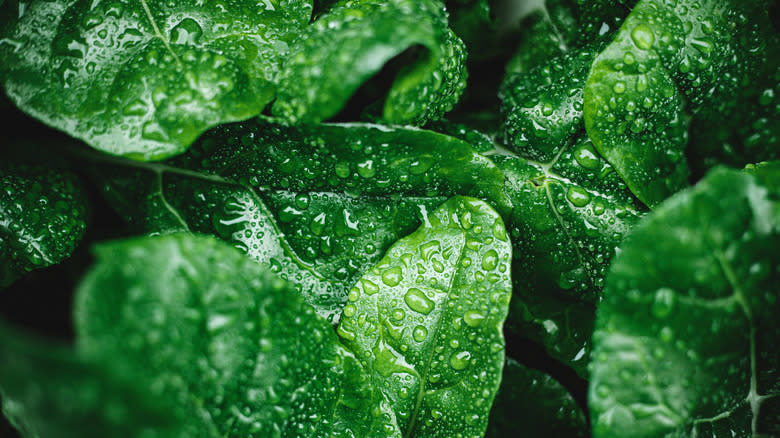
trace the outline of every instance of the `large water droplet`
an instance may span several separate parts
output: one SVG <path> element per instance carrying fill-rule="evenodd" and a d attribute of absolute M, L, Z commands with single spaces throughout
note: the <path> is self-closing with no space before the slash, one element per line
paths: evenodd
<path fill-rule="evenodd" d="M 645 50 L 649 50 L 653 45 L 655 37 L 651 28 L 647 25 L 643 23 L 639 23 L 631 32 L 631 37 L 635 45 L 639 48 Z"/>
<path fill-rule="evenodd" d="M 435 303 L 431 300 L 420 290 L 416 288 L 410 288 L 405 295 L 404 298 L 405 303 L 409 306 L 409 308 L 419 313 L 426 315 L 430 313 L 435 308 Z"/>

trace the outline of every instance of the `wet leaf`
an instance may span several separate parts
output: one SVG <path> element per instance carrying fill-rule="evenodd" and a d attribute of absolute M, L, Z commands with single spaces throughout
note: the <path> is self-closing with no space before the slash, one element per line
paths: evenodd
<path fill-rule="evenodd" d="M 369 266 L 377 262 L 392 243 L 415 229 L 427 214 L 452 195 L 460 193 L 476 194 L 508 209 L 509 202 L 503 192 L 503 174 L 491 161 L 475 153 L 467 143 L 431 131 L 366 124 L 342 124 L 291 128 L 251 123 L 223 127 L 205 136 L 184 156 L 158 164 L 141 164 L 129 161 L 98 162 L 97 168 L 106 184 L 106 194 L 117 210 L 141 231 L 155 233 L 182 230 L 215 235 L 234 244 L 296 285 L 321 314 L 335 323 L 346 299 L 347 291 Z"/>
<path fill-rule="evenodd" d="M 147 160 L 163 158 L 183 151 L 205 130 L 220 123 L 242 120 L 258 114 L 274 95 L 273 83 L 288 45 L 310 18 L 310 2 L 295 0 L 281 5 L 276 0 L 263 3 L 241 1 L 200 3 L 195 1 L 168 3 L 140 1 L 95 2 L 84 0 L 59 0 L 54 2 L 36 1 L 28 3 L 16 21 L 4 24 L 4 44 L 0 44 L 0 56 L 4 60 L 0 76 L 10 97 L 25 112 L 106 152 Z"/>
<path fill-rule="evenodd" d="M 511 248 L 501 217 L 485 203 L 474 198 L 453 197 L 429 215 L 419 229 L 393 245 L 382 260 L 363 275 L 351 290 L 337 331 L 347 347 L 361 360 L 370 376 L 371 384 L 380 390 L 397 417 L 403 436 L 450 437 L 459 434 L 466 436 L 482 436 L 487 425 L 488 413 L 500 381 L 504 360 L 504 341 L 501 329 L 506 316 L 511 292 L 510 268 Z"/>
<path fill-rule="evenodd" d="M 587 80 L 584 92 L 584 113 L 586 129 L 597 150 L 615 167 L 638 198 L 651 207 L 688 184 L 688 163 L 683 153 L 688 143 L 690 119 L 710 116 L 712 109 L 724 101 L 731 112 L 736 109 L 728 102 L 738 101 L 742 82 L 748 85 L 753 77 L 763 77 L 761 63 L 769 62 L 767 56 L 777 49 L 777 36 L 764 42 L 765 27 L 771 28 L 763 2 L 683 1 L 670 3 L 651 0 L 642 0 L 634 7 L 612 43 L 596 58 Z M 738 62 L 748 47 L 756 47 L 750 57 L 764 60 L 745 63 Z M 753 19 L 748 25 L 746 16 L 764 15 L 763 23 Z M 723 117 L 723 110 L 717 109 L 717 121 Z M 758 26 L 760 31 L 752 31 L 751 26 Z M 760 160 L 768 157 L 752 156 Z"/>
<path fill-rule="evenodd" d="M 779 423 L 780 375 L 778 371 L 780 331 L 776 316 L 780 309 L 777 247 L 780 243 L 780 206 L 776 191 L 771 192 L 751 175 L 721 168 L 711 171 L 700 184 L 667 200 L 637 226 L 623 244 L 611 268 L 595 326 L 589 399 L 595 437 L 706 436 L 777 436 Z"/>
<path fill-rule="evenodd" d="M 292 46 L 290 55 L 280 76 L 280 89 L 272 109 L 273 114 L 288 122 L 319 122 L 335 115 L 341 110 L 360 85 L 379 72 L 388 61 L 408 50 L 421 49 L 397 73 L 386 95 L 380 95 L 381 118 L 391 123 L 406 123 L 421 124 L 450 110 L 465 87 L 465 46 L 447 27 L 447 17 L 441 3 L 435 0 L 399 0 L 383 1 L 363 0 L 338 3 L 306 30 Z"/>
<path fill-rule="evenodd" d="M 144 372 L 138 383 L 148 390 L 149 396 L 167 400 L 183 408 L 191 408 L 222 436 L 243 438 L 277 436 L 399 436 L 391 413 L 370 386 L 356 358 L 340 345 L 332 327 L 315 313 L 289 285 L 238 251 L 212 237 L 176 234 L 152 238 L 141 238 L 104 244 L 96 248 L 97 262 L 77 290 L 75 314 L 78 352 L 95 363 L 110 363 L 134 373 Z"/>
<path fill-rule="evenodd" d="M 600 299 L 607 270 L 618 245 L 645 211 L 632 196 L 612 167 L 597 154 L 590 141 L 581 137 L 576 143 L 561 149 L 553 161 L 540 163 L 515 157 L 493 157 L 506 176 L 506 191 L 513 204 L 509 230 L 514 250 L 513 272 L 514 296 L 511 306 L 508 329 L 542 343 L 553 357 L 574 368 L 581 376 L 585 376 L 596 305 Z"/>
<path fill-rule="evenodd" d="M 4 156 L 0 162 L 0 287 L 5 287 L 27 272 L 56 264 L 69 257 L 84 234 L 88 215 L 86 195 L 80 181 L 73 173 L 61 166 L 30 162 Z"/>

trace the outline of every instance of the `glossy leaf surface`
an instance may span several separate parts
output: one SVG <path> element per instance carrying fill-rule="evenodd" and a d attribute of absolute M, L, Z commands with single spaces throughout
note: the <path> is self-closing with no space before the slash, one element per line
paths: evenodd
<path fill-rule="evenodd" d="M 168 3 L 140 1 L 93 2 L 85 0 L 59 0 L 55 1 L 34 1 L 21 8 L 18 20 L 4 25 L 5 44 L 0 44 L 0 56 L 4 61 L 0 76 L 9 95 L 20 108 L 39 119 L 109 153 L 148 160 L 161 158 L 181 152 L 205 130 L 220 123 L 242 120 L 258 114 L 274 95 L 273 81 L 280 68 L 281 58 L 299 30 L 309 22 L 312 4 L 301 0 L 259 3 L 239 0 L 205 4 L 195 1 Z"/>
<path fill-rule="evenodd" d="M 110 167 L 101 164 L 107 186 L 107 195 L 119 212 L 143 231 L 157 233 L 179 230 L 213 234 L 231 242 L 296 285 L 322 315 L 335 322 L 345 301 L 348 289 L 367 268 L 378 261 L 388 246 L 417 227 L 424 216 L 453 194 L 472 193 L 494 200 L 495 205 L 509 205 L 503 191 L 503 175 L 491 161 L 475 153 L 468 144 L 456 139 L 428 131 L 367 124 L 349 124 L 291 128 L 262 124 L 244 124 L 223 127 L 205 136 L 184 156 L 159 164 L 142 164 L 126 161 L 114 161 Z"/>
<path fill-rule="evenodd" d="M 518 425 L 522 424 L 523 436 L 528 438 L 559 437 L 584 438 L 589 436 L 585 415 L 572 396 L 563 385 L 546 373 L 525 366 L 508 357 L 503 372 L 502 382 L 490 414 L 486 438 L 501 438 L 517 435 Z"/>
<path fill-rule="evenodd" d="M 180 407 L 190 407 L 224 437 L 259 437 L 398 436 L 392 415 L 367 384 L 368 380 L 356 358 L 341 346 L 331 326 L 317 315 L 292 288 L 237 250 L 211 237 L 195 236 L 183 233 L 153 238 L 142 238 L 105 244 L 96 248 L 97 263 L 79 287 L 75 309 L 78 352 L 98 363 L 112 363 L 145 375 L 138 383 L 147 387 L 150 395 L 168 400 Z"/>
<path fill-rule="evenodd" d="M 279 79 L 280 89 L 272 109 L 273 114 L 288 122 L 319 122 L 337 114 L 361 85 L 383 68 L 390 60 L 408 50 L 421 49 L 400 68 L 386 96 L 380 95 L 382 109 L 380 117 L 391 123 L 408 123 L 421 124 L 431 118 L 437 118 L 452 108 L 465 86 L 465 46 L 447 27 L 447 17 L 441 3 L 436 0 L 398 0 L 384 1 L 362 0 L 340 2 L 306 29 L 291 47 L 291 52 Z"/>
<path fill-rule="evenodd" d="M 724 168 L 714 170 L 696 186 L 669 199 L 637 226 L 622 246 L 611 268 L 596 324 L 589 396 L 595 437 L 706 436 L 723 437 L 740 436 L 766 437 L 780 434 L 780 374 L 778 370 L 780 329 L 776 316 L 780 308 L 777 285 L 780 260 L 777 250 L 780 240 L 780 198 L 749 175 Z"/>
<path fill-rule="evenodd" d="M 3 156 L 0 160 L 0 287 L 4 287 L 29 271 L 59 263 L 71 254 L 86 230 L 87 212 L 86 194 L 78 178 L 68 170 L 37 163 L 30 163 Z"/>
<path fill-rule="evenodd" d="M 513 204 L 509 230 L 514 250 L 513 274 L 514 292 L 517 299 L 512 302 L 508 327 L 520 334 L 541 342 L 552 356 L 575 369 L 580 375 L 585 376 L 596 305 L 600 299 L 607 269 L 619 243 L 644 212 L 609 164 L 597 155 L 591 142 L 581 139 L 576 143 L 561 150 L 555 160 L 543 164 L 514 157 L 493 157 L 506 176 L 506 191 Z"/>
<path fill-rule="evenodd" d="M 337 331 L 347 347 L 360 359 L 369 373 L 372 385 L 379 389 L 397 416 L 399 427 L 405 437 L 483 436 L 486 427 L 489 410 L 499 384 L 504 361 L 504 341 L 502 329 L 511 293 L 510 265 L 511 247 L 501 217 L 484 202 L 473 198 L 453 197 L 425 218 L 422 226 L 390 247 L 383 259 L 363 275 L 351 291 Z"/>
<path fill-rule="evenodd" d="M 65 438 L 72 437 L 95 438 L 101 437 L 136 438 L 141 436 L 151 438 L 208 437 L 207 429 L 199 429 L 195 418 L 176 415 L 181 413 L 161 400 L 152 398 L 137 387 L 131 386 L 134 382 L 121 380 L 107 370 L 78 358 L 71 349 L 32 338 L 2 324 L 0 328 L 0 393 L 3 399 L 3 413 L 25 438 Z"/>
<path fill-rule="evenodd" d="M 771 54 L 777 51 L 777 40 L 767 16 L 768 6 L 758 1 L 694 1 L 664 2 L 652 0 L 642 0 L 634 7 L 612 43 L 597 57 L 590 72 L 584 91 L 584 114 L 587 131 L 596 148 L 617 170 L 637 197 L 648 205 L 654 206 L 671 194 L 687 185 L 689 169 L 683 153 L 688 143 L 690 116 L 709 115 L 711 107 L 725 101 L 728 108 L 742 93 L 740 88 L 749 87 L 757 73 L 761 73 Z M 764 15 L 763 22 L 754 20 L 747 24 L 746 16 Z M 749 62 L 737 62 L 751 50 Z M 723 118 L 723 111 L 719 109 L 717 119 Z"/>

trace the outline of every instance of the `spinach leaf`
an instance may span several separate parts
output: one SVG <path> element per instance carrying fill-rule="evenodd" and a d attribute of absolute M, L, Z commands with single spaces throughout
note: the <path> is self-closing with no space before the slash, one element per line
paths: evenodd
<path fill-rule="evenodd" d="M 16 21 L 4 24 L 0 54 L 4 62 L 0 70 L 0 78 L 13 101 L 27 113 L 106 152 L 147 160 L 163 158 L 181 152 L 205 130 L 220 123 L 242 120 L 258 114 L 274 97 L 273 80 L 280 68 L 281 59 L 299 31 L 307 23 L 311 13 L 311 3 L 301 0 L 261 3 L 244 1 L 207 3 L 192 1 L 169 3 L 139 1 L 94 2 L 85 0 L 30 1 Z"/>
<path fill-rule="evenodd" d="M 504 361 L 504 338 L 501 330 L 506 315 L 511 292 L 510 274 L 511 248 L 501 217 L 484 202 L 473 198 L 453 197 L 427 216 L 418 230 L 394 244 L 380 262 L 364 274 L 351 290 L 337 331 L 344 343 L 363 363 L 369 374 L 372 386 L 379 389 L 396 415 L 403 436 L 450 437 L 459 434 L 463 436 L 482 436 L 486 429 L 489 410 L 499 385 Z"/>
<path fill-rule="evenodd" d="M 592 359 L 589 398 L 595 437 L 704 436 L 777 436 L 780 412 L 780 352 L 776 347 L 780 339 L 780 327 L 776 318 L 780 305 L 777 295 L 780 235 L 780 200 L 776 188 L 768 189 L 750 175 L 720 168 L 712 171 L 691 190 L 684 191 L 665 202 L 636 227 L 623 244 L 611 268 L 597 318 Z"/>
<path fill-rule="evenodd" d="M 465 87 L 465 46 L 447 26 L 447 17 L 442 4 L 436 0 L 396 0 L 386 1 L 361 0 L 340 2 L 305 30 L 292 46 L 290 54 L 279 79 L 280 89 L 272 109 L 274 115 L 289 123 L 298 122 L 319 122 L 337 114 L 360 85 L 379 72 L 388 61 L 410 48 L 422 48 L 397 74 L 382 105 L 381 118 L 391 123 L 408 123 L 421 124 L 450 110 Z"/>
<path fill-rule="evenodd" d="M 366 124 L 343 124 L 286 128 L 262 123 L 228 125 L 207 134 L 185 155 L 159 164 L 112 160 L 98 163 L 109 199 L 118 211 L 142 231 L 156 233 L 179 230 L 213 234 L 231 242 L 296 285 L 320 314 L 335 322 L 346 299 L 347 291 L 369 266 L 376 263 L 390 244 L 415 229 L 425 215 L 453 194 L 464 193 L 477 194 L 508 210 L 509 202 L 503 192 L 503 174 L 491 161 L 475 153 L 468 144 L 454 138 L 423 130 Z"/>
<path fill-rule="evenodd" d="M 276 436 L 400 436 L 391 412 L 370 386 L 358 360 L 340 344 L 332 328 L 284 282 L 234 248 L 211 237 L 175 234 L 103 244 L 96 248 L 97 264 L 85 277 L 77 292 L 75 313 L 78 352 L 96 363 L 117 364 L 131 372 L 144 371 L 139 383 L 154 397 L 169 400 L 179 407 L 191 407 L 218 432 L 218 436 L 242 438 Z"/>
<path fill-rule="evenodd" d="M 619 243 L 644 213 L 610 165 L 598 156 L 590 141 L 581 137 L 578 142 L 561 150 L 554 160 L 544 164 L 513 157 L 493 157 L 506 176 L 506 192 L 513 204 L 509 230 L 514 250 L 513 277 L 515 299 L 511 305 L 508 328 L 543 344 L 551 356 L 574 368 L 580 375 L 585 376 L 596 305 L 600 299 L 607 269 Z"/>
<path fill-rule="evenodd" d="M 0 287 L 6 287 L 21 276 L 32 270 L 56 264 L 69 257 L 85 233 L 88 213 L 86 194 L 77 176 L 61 166 L 53 166 L 49 163 L 38 163 L 3 155 L 0 161 Z"/>
<path fill-rule="evenodd" d="M 589 436 L 585 415 L 567 389 L 551 376 L 541 371 L 529 368 L 510 358 L 507 358 L 500 387 L 490 414 L 486 438 L 500 438 L 517 435 L 518 425 L 523 425 L 523 437 L 547 437 L 552 436 L 561 437 L 584 438 Z"/>
<path fill-rule="evenodd" d="M 639 199 L 651 206 L 656 205 L 672 193 L 686 186 L 689 172 L 687 161 L 683 154 L 689 138 L 689 118 L 708 117 L 711 123 L 720 123 L 724 109 L 733 112 L 738 111 L 729 101 L 739 102 L 740 88 L 758 74 L 773 52 L 766 49 L 767 45 L 776 49 L 778 38 L 773 35 L 765 45 L 764 35 L 773 33 L 764 1 L 698 1 L 660 2 L 652 0 L 643 0 L 638 2 L 622 26 L 615 39 L 595 60 L 585 85 L 583 109 L 587 131 L 596 148 L 616 169 Z M 746 17 L 762 14 L 766 18 L 761 22 L 753 20 L 748 25 Z M 761 60 L 744 63 L 738 62 L 743 56 Z M 725 108 L 718 108 L 719 102 L 725 102 Z M 717 112 L 717 122 L 711 118 Z"/>
<path fill-rule="evenodd" d="M 131 381 L 121 379 L 109 369 L 97 366 L 81 359 L 69 348 L 32 338 L 0 323 L 0 394 L 3 400 L 3 412 L 25 438 L 52 438 L 75 437 L 94 438 L 110 436 L 121 438 L 148 437 L 152 438 L 197 437 L 209 436 L 205 431 L 200 434 L 196 418 L 178 415 L 181 411 L 159 399 L 154 398 L 133 386 Z"/>

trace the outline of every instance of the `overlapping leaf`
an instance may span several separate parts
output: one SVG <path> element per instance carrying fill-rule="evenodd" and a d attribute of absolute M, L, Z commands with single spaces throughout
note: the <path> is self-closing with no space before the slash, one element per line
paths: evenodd
<path fill-rule="evenodd" d="M 768 188 L 749 175 L 721 168 L 713 171 L 695 187 L 668 200 L 638 226 L 625 241 L 610 270 L 594 333 L 589 401 L 596 437 L 704 436 L 724 437 L 735 436 L 769 437 L 780 433 L 780 378 L 778 373 L 780 329 L 776 316 L 780 309 L 777 247 L 780 243 L 780 201 L 776 188 Z"/>
<path fill-rule="evenodd" d="M 179 230 L 213 234 L 233 243 L 295 284 L 323 316 L 335 321 L 346 298 L 347 291 L 368 266 L 376 263 L 390 244 L 413 230 L 425 216 L 449 196 L 460 193 L 477 194 L 508 210 L 508 201 L 503 193 L 503 175 L 491 161 L 477 154 L 463 141 L 428 131 L 366 124 L 349 124 L 291 128 L 262 124 L 243 124 L 223 127 L 204 137 L 184 156 L 159 164 L 142 164 L 126 161 L 97 164 L 102 170 L 108 196 L 116 208 L 142 231 L 157 233 Z"/>
<path fill-rule="evenodd" d="M 358 86 L 380 70 L 389 59 L 414 46 L 424 46 L 419 58 L 404 64 L 387 96 L 384 115 L 388 120 L 420 123 L 451 108 L 464 85 L 463 44 L 449 31 L 443 6 L 436 1 L 346 2 L 335 5 L 310 25 L 312 3 L 304 0 L 255 2 L 239 0 L 204 3 L 193 1 L 169 3 L 124 0 L 98 3 L 85 0 L 39 1 L 9 6 L 2 18 L 0 79 L 12 100 L 25 112 L 105 152 L 146 160 L 165 158 L 184 151 L 201 133 L 218 124 L 247 119 L 260 113 L 279 93 L 273 112 L 288 121 L 301 119 L 318 120 L 336 115 Z"/>
<path fill-rule="evenodd" d="M 341 346 L 331 326 L 314 312 L 292 288 L 237 250 L 214 238 L 182 234 L 122 241 L 99 246 L 96 251 L 97 263 L 78 288 L 76 303 L 77 348 L 82 355 L 96 363 L 115 364 L 130 373 L 144 370 L 138 384 L 152 396 L 171 401 L 182 409 L 190 408 L 218 433 L 214 436 L 245 438 L 275 436 L 375 436 L 400 437 L 392 413 L 371 386 L 356 357 Z"/>
<path fill-rule="evenodd" d="M 502 330 L 511 294 L 510 264 L 511 246 L 501 217 L 484 202 L 473 198 L 453 197 L 427 216 L 418 230 L 394 244 L 380 262 L 364 274 L 351 291 L 337 330 L 344 343 L 363 363 L 370 376 L 372 386 L 381 390 L 384 398 L 395 413 L 403 436 L 431 437 L 480 436 L 484 434 L 491 405 L 500 382 L 504 359 L 504 340 Z"/>
<path fill-rule="evenodd" d="M 4 155 L 0 157 L 0 287 L 4 287 L 29 271 L 59 263 L 71 254 L 86 230 L 87 210 L 86 194 L 78 178 L 65 168 L 20 160 Z"/>
<path fill-rule="evenodd" d="M 750 100 L 765 91 L 754 82 L 765 85 L 777 68 L 778 38 L 768 16 L 768 3 L 760 1 L 694 1 L 664 2 L 652 0 L 643 0 L 638 2 L 610 45 L 596 58 L 587 80 L 584 93 L 584 114 L 587 131 L 597 150 L 615 167 L 638 198 L 648 205 L 656 205 L 672 193 L 686 186 L 689 173 L 687 161 L 683 153 L 688 143 L 690 118 L 701 121 L 699 139 L 706 141 L 699 149 L 755 149 L 746 153 L 752 161 L 776 157 L 778 127 L 760 126 L 772 110 L 768 108 L 754 112 Z M 744 132 L 746 123 L 759 125 L 746 129 L 759 135 L 752 147 L 753 140 L 733 136 Z M 719 124 L 731 115 L 735 115 L 740 122 Z M 776 85 L 777 77 L 768 82 L 771 91 Z M 707 132 L 710 125 L 716 132 Z"/>

